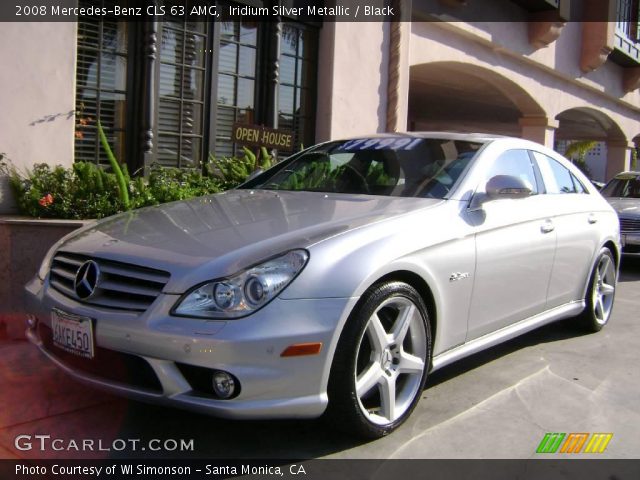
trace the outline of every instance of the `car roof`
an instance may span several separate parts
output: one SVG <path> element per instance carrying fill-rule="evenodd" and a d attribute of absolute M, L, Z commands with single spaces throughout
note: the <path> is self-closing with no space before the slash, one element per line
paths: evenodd
<path fill-rule="evenodd" d="M 405 137 L 430 139 L 428 138 L 468 141 L 486 142 L 498 139 L 512 139 L 523 140 L 523 139 L 515 137 L 483 133 L 474 133 L 450 131 L 424 131 L 420 132 L 412 131 L 411 132 L 389 133 L 366 134 L 348 137 L 347 139 L 372 138 L 400 138 Z"/>

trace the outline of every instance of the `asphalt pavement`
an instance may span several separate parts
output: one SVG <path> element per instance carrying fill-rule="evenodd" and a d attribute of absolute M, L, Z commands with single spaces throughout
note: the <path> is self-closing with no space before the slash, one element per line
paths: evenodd
<path fill-rule="evenodd" d="M 368 442 L 354 440 L 322 421 L 227 421 L 167 408 L 147 405 L 114 397 L 76 383 L 50 364 L 26 341 L 0 339 L 0 458 L 151 458 L 286 459 L 496 458 L 523 459 L 553 455 L 535 452 L 546 433 L 612 433 L 612 437 L 604 453 L 579 455 L 603 458 L 639 458 L 640 389 L 640 259 L 625 258 L 622 267 L 611 324 L 598 334 L 582 334 L 565 321 L 550 325 L 451 365 L 431 375 L 421 401 L 410 419 L 400 429 L 384 439 Z M 83 449 L 81 443 L 91 441 L 94 449 Z M 174 447 L 182 442 L 186 445 L 186 452 Z"/>

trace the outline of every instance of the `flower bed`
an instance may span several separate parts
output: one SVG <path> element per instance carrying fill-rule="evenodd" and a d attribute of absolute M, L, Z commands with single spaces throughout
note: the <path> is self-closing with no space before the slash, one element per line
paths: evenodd
<path fill-rule="evenodd" d="M 79 219 L 102 218 L 133 208 L 138 208 L 215 193 L 231 188 L 241 183 L 257 168 L 267 168 L 271 163 L 271 158 L 264 148 L 259 158 L 246 148 L 245 155 L 241 157 L 215 159 L 211 154 L 206 166 L 200 165 L 190 169 L 171 168 L 155 165 L 150 168 L 147 176 L 130 177 L 125 166 L 120 166 L 117 172 L 86 162 L 77 162 L 70 168 L 37 163 L 31 170 L 21 172 L 0 158 L 0 175 L 8 175 L 19 212 L 23 215 L 35 218 Z M 122 195 L 122 188 L 126 189 L 126 195 Z"/>

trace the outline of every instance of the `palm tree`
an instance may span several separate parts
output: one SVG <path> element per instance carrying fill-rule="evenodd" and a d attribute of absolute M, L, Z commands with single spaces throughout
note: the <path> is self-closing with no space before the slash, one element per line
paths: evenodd
<path fill-rule="evenodd" d="M 592 140 L 577 140 L 569 143 L 565 149 L 564 156 L 572 161 L 587 177 L 591 178 L 591 172 L 585 161 L 586 154 L 598 145 L 598 141 Z"/>

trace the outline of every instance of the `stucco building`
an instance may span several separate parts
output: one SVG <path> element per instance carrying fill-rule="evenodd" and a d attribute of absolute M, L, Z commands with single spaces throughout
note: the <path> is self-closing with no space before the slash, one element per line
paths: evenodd
<path fill-rule="evenodd" d="M 233 155 L 238 147 L 231 140 L 231 125 L 236 121 L 293 130 L 296 145 L 374 132 L 417 130 L 480 131 L 526 137 L 552 147 L 559 141 L 586 139 L 603 142 L 598 181 L 630 167 L 632 152 L 640 138 L 640 45 L 638 41 L 638 3 L 631 0 L 407 0 L 392 2 L 405 21 L 371 22 L 314 22 L 282 17 L 280 22 L 259 22 L 233 17 L 220 22 L 195 22 L 178 17 L 166 22 L 119 22 L 106 18 L 103 22 L 5 23 L 0 25 L 3 107 L 0 111 L 0 150 L 19 168 L 41 162 L 69 165 L 76 159 L 107 163 L 96 136 L 96 119 L 100 117 L 120 160 L 134 172 L 154 162 L 170 166 L 195 167 L 210 154 Z M 12 209 L 6 181 L 0 184 L 0 212 Z M 102 5 L 114 2 L 80 0 L 80 5 Z"/>

